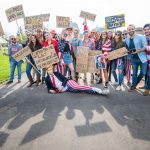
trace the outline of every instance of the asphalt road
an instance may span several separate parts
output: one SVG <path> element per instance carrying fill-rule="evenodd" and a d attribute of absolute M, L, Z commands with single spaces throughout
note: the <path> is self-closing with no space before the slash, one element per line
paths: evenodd
<path fill-rule="evenodd" d="M 4 85 L 0 87 L 0 150 L 150 150 L 150 96 L 145 97 L 138 91 L 129 93 L 126 86 L 124 86 L 124 91 L 117 92 L 111 84 L 109 86 L 111 93 L 109 96 L 105 96 L 84 94 L 79 94 L 65 93 L 56 95 L 52 95 L 47 93 L 45 85 L 41 85 L 38 87 L 27 88 L 27 79 L 25 78 L 20 84 L 14 83 L 8 86 Z M 99 87 L 103 85 L 95 85 Z"/>

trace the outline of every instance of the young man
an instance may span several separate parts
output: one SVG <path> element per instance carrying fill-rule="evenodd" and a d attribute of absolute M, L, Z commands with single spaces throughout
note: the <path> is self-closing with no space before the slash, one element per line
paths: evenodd
<path fill-rule="evenodd" d="M 133 54 L 131 57 L 131 61 L 133 72 L 132 80 L 132 84 L 129 90 L 129 92 L 133 91 L 137 88 L 136 87 L 143 77 L 144 76 L 145 76 L 147 69 L 147 60 L 146 53 L 144 52 L 140 52 L 136 54 Z M 129 51 L 135 50 L 137 51 L 145 47 L 146 45 L 147 47 L 147 42 L 145 37 L 141 35 L 136 35 L 135 32 L 135 26 L 131 24 L 127 27 L 127 31 L 129 35 L 129 37 L 125 39 L 125 42 L 127 46 Z M 139 66 L 140 66 L 141 70 L 139 75 L 137 75 Z"/>
<path fill-rule="evenodd" d="M 82 92 L 86 93 L 93 94 L 108 95 L 109 94 L 109 90 L 108 89 L 106 90 L 102 90 L 98 88 L 94 87 L 86 86 L 81 86 L 77 84 L 74 80 L 70 80 L 66 78 L 66 77 L 61 74 L 57 72 L 54 72 L 54 66 L 50 66 L 46 68 L 48 74 L 45 80 L 46 86 L 47 84 L 48 93 L 54 94 L 59 93 L 67 92 L 78 93 Z"/>
<path fill-rule="evenodd" d="M 147 96 L 149 94 L 150 88 L 150 24 L 145 24 L 143 28 L 143 30 L 147 40 L 147 44 L 148 44 L 145 49 L 146 51 L 148 62 L 148 66 L 147 73 L 145 79 L 145 87 L 144 85 L 145 91 L 143 93 L 144 96 Z"/>
<path fill-rule="evenodd" d="M 22 45 L 18 44 L 16 40 L 16 37 L 15 36 L 11 36 L 11 43 L 8 48 L 8 54 L 10 62 L 10 76 L 9 81 L 5 84 L 11 84 L 13 82 L 15 69 L 17 65 L 18 75 L 18 83 L 22 82 L 21 81 L 21 77 L 22 69 L 21 71 L 22 60 L 18 62 L 11 56 L 13 55 L 18 52 L 18 51 L 22 49 Z"/>

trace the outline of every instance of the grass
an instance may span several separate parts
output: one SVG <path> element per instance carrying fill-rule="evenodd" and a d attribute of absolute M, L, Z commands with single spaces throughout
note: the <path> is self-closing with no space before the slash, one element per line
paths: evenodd
<path fill-rule="evenodd" d="M 2 50 L 0 50 L 0 84 L 8 80 L 9 80 L 10 72 L 10 68 L 9 57 L 8 56 L 4 56 L 2 53 Z M 22 66 L 22 72 L 26 71 L 25 70 L 25 63 L 23 63 Z M 17 69 L 16 67 L 15 74 L 16 76 L 17 74 Z M 3 50 L 7 53 L 7 49 Z"/>

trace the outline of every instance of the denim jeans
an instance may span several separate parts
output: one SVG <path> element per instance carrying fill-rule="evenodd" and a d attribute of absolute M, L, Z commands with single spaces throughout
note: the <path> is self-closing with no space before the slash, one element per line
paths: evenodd
<path fill-rule="evenodd" d="M 150 70 L 148 73 L 147 71 L 146 82 L 145 88 L 148 90 L 150 90 Z"/>
<path fill-rule="evenodd" d="M 42 77 L 45 77 L 46 73 L 46 69 L 44 67 L 42 70 Z"/>
<path fill-rule="evenodd" d="M 34 67 L 29 63 L 27 63 L 26 66 L 26 73 L 28 78 L 31 77 L 31 69 Z M 37 70 L 35 70 L 36 76 L 38 74 Z"/>
<path fill-rule="evenodd" d="M 21 80 L 22 68 L 21 70 L 22 61 L 17 62 L 15 61 L 11 61 L 10 64 L 10 81 L 13 81 L 14 78 L 14 74 L 16 66 L 17 66 L 18 76 L 18 80 Z"/>
<path fill-rule="evenodd" d="M 122 60 L 122 64 L 121 62 L 117 67 L 117 60 L 113 60 L 112 63 L 111 67 L 112 65 L 112 73 L 114 78 L 116 82 L 119 82 L 120 87 L 123 82 L 124 75 L 123 72 L 124 68 L 124 64 Z M 118 76 L 117 78 L 116 69 L 118 69 Z"/>
<path fill-rule="evenodd" d="M 140 82 L 144 75 L 146 75 L 147 67 L 147 62 L 143 63 L 141 61 L 139 58 L 132 58 L 131 60 L 133 73 L 132 80 L 132 86 L 135 87 L 136 87 L 139 82 Z M 141 71 L 140 69 L 140 74 L 138 75 L 137 76 L 139 65 L 140 67 Z"/>

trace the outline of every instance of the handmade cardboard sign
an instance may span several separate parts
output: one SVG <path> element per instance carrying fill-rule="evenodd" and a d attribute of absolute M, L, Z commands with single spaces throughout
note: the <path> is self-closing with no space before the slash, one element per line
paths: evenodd
<path fill-rule="evenodd" d="M 89 50 L 88 57 L 88 65 L 87 72 L 93 73 L 97 72 L 97 69 L 95 63 L 95 56 L 102 54 L 102 51 L 93 50 Z"/>
<path fill-rule="evenodd" d="M 16 53 L 12 56 L 17 62 L 21 60 L 28 55 L 31 54 L 31 49 L 27 46 L 25 47 Z"/>
<path fill-rule="evenodd" d="M 76 64 L 76 68 L 77 72 L 82 73 L 90 72 L 91 73 L 95 73 L 97 70 L 95 64 L 95 56 L 98 55 L 99 55 L 103 52 L 94 50 L 89 50 L 89 48 L 87 47 L 80 46 L 78 47 L 77 48 L 77 55 Z"/>
<path fill-rule="evenodd" d="M 85 18 L 91 21 L 95 21 L 96 15 L 85 11 L 81 11 L 80 16 L 81 18 Z"/>
<path fill-rule="evenodd" d="M 88 54 L 89 48 L 87 47 L 80 46 L 76 48 L 78 49 L 77 50 L 76 65 L 76 71 L 82 73 L 83 73 L 87 72 L 88 62 Z"/>
<path fill-rule="evenodd" d="M 58 28 L 65 28 L 70 27 L 70 18 L 69 17 L 57 16 L 56 17 L 56 24 Z"/>
<path fill-rule="evenodd" d="M 59 59 L 57 55 L 53 46 L 53 45 L 48 46 L 50 47 L 46 47 L 31 53 L 32 56 L 38 69 L 41 70 L 39 69 L 45 68 L 50 65 L 52 65 L 59 62 Z"/>
<path fill-rule="evenodd" d="M 123 57 L 124 56 L 128 55 L 128 50 L 124 47 L 113 51 L 108 54 L 108 59 L 111 60 L 112 60 Z"/>
<path fill-rule="evenodd" d="M 5 10 L 6 15 L 9 23 L 10 22 L 11 22 L 21 18 L 24 18 L 25 14 L 24 16 L 23 6 L 21 5 L 17 5 L 17 6 L 9 8 L 10 9 Z"/>
<path fill-rule="evenodd" d="M 4 34 L 4 32 L 0 21 L 0 36 L 3 36 Z"/>

